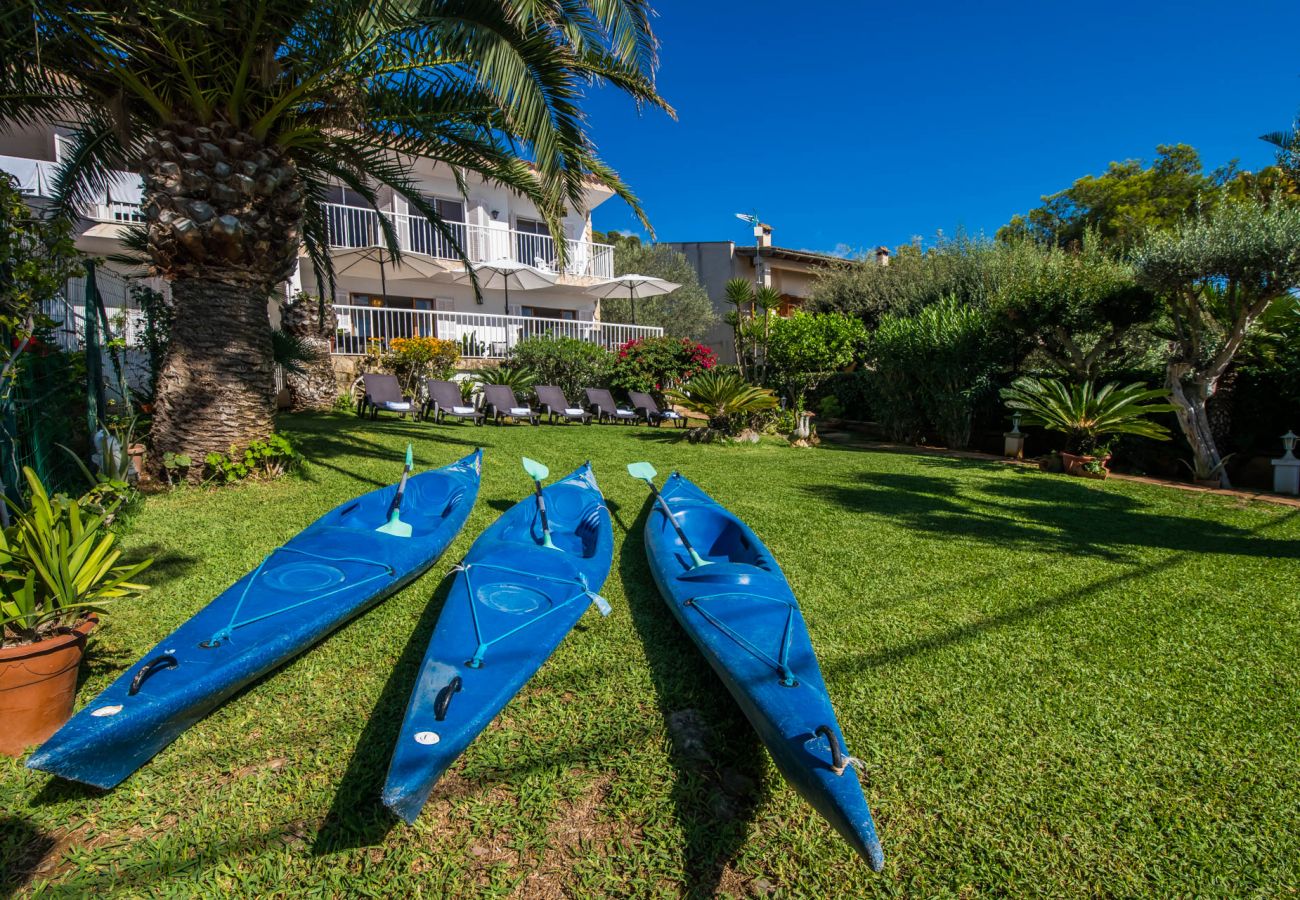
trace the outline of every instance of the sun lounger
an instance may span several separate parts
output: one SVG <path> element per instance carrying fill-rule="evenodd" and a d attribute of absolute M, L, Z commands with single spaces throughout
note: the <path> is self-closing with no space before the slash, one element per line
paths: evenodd
<path fill-rule="evenodd" d="M 629 391 L 629 398 L 637 414 L 644 416 L 647 422 L 656 426 L 665 420 L 684 427 L 686 421 L 684 416 L 671 409 L 665 411 L 660 409 L 651 394 Z"/>
<path fill-rule="evenodd" d="M 496 424 L 500 424 L 502 419 L 508 417 L 516 420 L 525 419 L 535 426 L 539 423 L 539 415 L 528 406 L 520 404 L 511 388 L 506 385 L 489 385 L 483 385 L 486 414 Z"/>
<path fill-rule="evenodd" d="M 589 407 L 599 421 L 614 421 L 635 422 L 639 417 L 635 411 L 619 407 L 615 402 L 609 390 L 605 389 L 587 388 L 585 392 Z"/>
<path fill-rule="evenodd" d="M 371 419 L 376 419 L 379 411 L 399 413 L 403 418 L 412 411 L 412 404 L 402 394 L 398 380 L 395 375 L 368 373 L 362 376 L 363 384 L 363 397 L 358 407 L 358 416 L 365 416 L 368 412 Z"/>
<path fill-rule="evenodd" d="M 441 423 L 449 416 L 463 421 L 468 420 L 477 425 L 481 425 L 485 416 L 470 403 L 462 399 L 460 388 L 456 383 L 431 378 L 426 380 L 427 397 L 420 411 L 421 418 L 428 418 L 431 414 L 435 423 Z"/>
<path fill-rule="evenodd" d="M 570 403 L 559 386 L 537 386 L 535 390 L 541 411 L 548 415 L 548 421 L 553 424 L 558 418 L 566 421 L 578 421 L 584 424 L 590 424 L 592 414 Z"/>

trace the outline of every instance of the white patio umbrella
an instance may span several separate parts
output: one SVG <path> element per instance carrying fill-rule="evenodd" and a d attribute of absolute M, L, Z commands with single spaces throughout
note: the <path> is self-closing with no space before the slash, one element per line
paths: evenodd
<path fill-rule="evenodd" d="M 461 283 L 471 283 L 476 275 L 480 289 L 502 289 L 505 293 L 506 314 L 509 315 L 509 289 L 529 290 L 555 285 L 556 275 L 514 260 L 504 258 L 474 264 L 455 276 L 454 280 Z"/>
<path fill-rule="evenodd" d="M 606 281 L 589 288 L 585 293 L 600 298 L 628 298 L 631 303 L 631 324 L 635 324 L 635 299 L 666 294 L 675 290 L 682 285 L 658 277 L 635 274 L 625 274 Z"/>
<path fill-rule="evenodd" d="M 356 277 L 373 278 L 378 277 L 381 283 L 381 295 L 387 304 L 387 282 L 390 278 L 394 280 L 413 279 L 432 279 L 449 271 L 446 264 L 432 257 L 410 252 L 402 253 L 399 259 L 395 259 L 390 250 L 380 247 L 359 247 L 355 248 L 335 248 L 331 252 L 335 275 L 351 274 Z"/>

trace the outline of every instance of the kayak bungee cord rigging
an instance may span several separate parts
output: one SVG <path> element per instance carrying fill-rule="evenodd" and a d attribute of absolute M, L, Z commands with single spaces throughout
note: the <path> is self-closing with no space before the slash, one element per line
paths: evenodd
<path fill-rule="evenodd" d="M 331 510 L 264 558 L 257 566 L 165 638 L 59 730 L 28 761 L 27 766 L 103 788 L 115 786 L 194 723 L 240 689 L 311 646 L 344 623 L 424 573 L 460 532 L 478 495 L 481 468 L 481 450 L 445 467 L 412 476 L 412 450 L 408 445 L 402 486 L 391 485 L 362 495 Z"/>
<path fill-rule="evenodd" d="M 549 473 L 544 465 L 525 458 L 523 467 L 534 483 L 534 497 L 514 504 L 477 538 L 462 562 L 453 569 L 456 581 L 439 616 L 407 708 L 383 790 L 383 802 L 407 822 L 414 822 L 440 776 L 548 659 L 587 608 L 594 605 L 605 615 L 610 607 L 598 593 L 608 575 L 614 554 L 610 515 L 589 464 L 548 486 L 541 485 Z"/>
<path fill-rule="evenodd" d="M 650 486 L 654 503 L 644 529 L 645 546 L 653 576 L 672 612 L 730 691 L 787 780 L 877 872 L 883 868 L 883 855 L 872 817 L 856 773 L 864 764 L 844 751 L 844 743 L 798 603 L 778 565 L 762 542 L 744 523 L 680 474 L 672 473 L 662 491 L 654 487 L 655 469 L 646 462 L 628 465 L 628 474 Z M 762 648 L 776 646 L 775 654 Z"/>

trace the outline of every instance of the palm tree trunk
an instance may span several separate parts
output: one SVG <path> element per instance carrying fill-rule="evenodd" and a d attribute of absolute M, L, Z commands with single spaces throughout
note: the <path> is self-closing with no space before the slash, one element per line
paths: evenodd
<path fill-rule="evenodd" d="M 193 463 L 189 469 L 191 481 L 202 477 L 204 456 L 211 452 L 227 452 L 233 446 L 242 448 L 254 440 L 265 440 L 273 431 L 273 369 L 267 294 L 247 282 L 235 283 L 191 276 L 171 283 L 176 313 L 168 351 L 158 380 L 152 436 L 154 466 L 160 465 L 164 453 L 188 454 Z"/>

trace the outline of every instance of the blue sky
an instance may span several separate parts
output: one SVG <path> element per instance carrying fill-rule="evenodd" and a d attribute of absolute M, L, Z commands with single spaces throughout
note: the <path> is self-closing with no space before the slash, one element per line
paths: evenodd
<path fill-rule="evenodd" d="M 891 3 L 749 0 L 657 0 L 661 92 L 679 111 L 676 123 L 660 112 L 637 113 L 625 97 L 604 89 L 587 100 L 594 137 L 604 158 L 615 166 L 641 198 L 659 240 L 753 239 L 734 213 L 755 210 L 774 227 L 779 246 L 828 251 L 898 245 L 918 234 L 930 241 L 938 229 L 991 233 L 1009 217 L 1087 173 L 1100 173 L 1111 160 L 1153 157 L 1156 144 L 1186 142 L 1200 150 L 1207 169 L 1237 158 L 1245 169 L 1268 165 L 1273 153 L 1256 136 L 1288 125 L 1300 109 L 1300 2 L 1107 2 Z M 643 231 L 625 203 L 610 200 L 593 212 L 595 228 Z"/>

